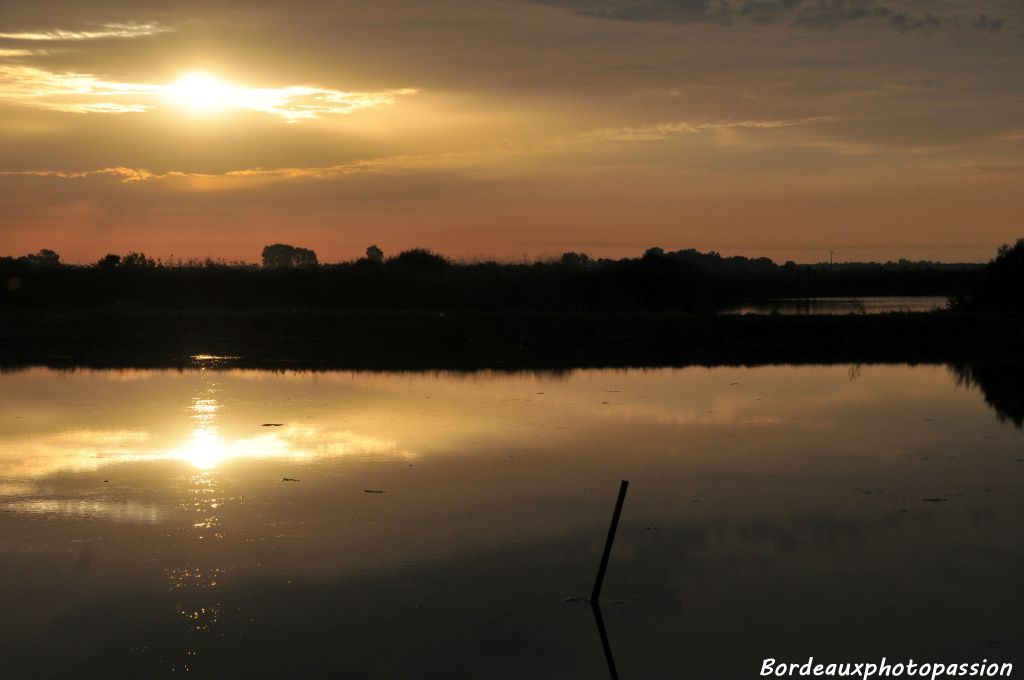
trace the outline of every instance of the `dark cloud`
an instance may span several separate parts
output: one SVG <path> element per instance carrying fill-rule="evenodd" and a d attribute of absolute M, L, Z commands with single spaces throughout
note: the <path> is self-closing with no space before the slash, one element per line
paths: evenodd
<path fill-rule="evenodd" d="M 981 14 L 972 24 L 974 27 L 991 32 L 995 32 L 1001 29 L 1005 24 L 1005 19 L 999 18 L 991 18 L 985 14 Z"/>
<path fill-rule="evenodd" d="M 887 6 L 873 0 L 818 0 L 814 2 L 804 2 L 800 4 L 792 23 L 796 26 L 834 30 L 848 23 L 874 18 L 878 19 L 890 17 L 894 12 Z"/>
<path fill-rule="evenodd" d="M 538 0 L 543 4 L 566 7 L 581 15 L 628 21 L 662 21 L 686 23 L 695 22 L 726 22 L 731 19 L 732 9 L 728 3 L 717 0 L 576 0 Z"/>
<path fill-rule="evenodd" d="M 772 24 L 785 19 L 802 4 L 803 0 L 748 0 L 739 7 L 738 14 L 758 24 Z"/>
<path fill-rule="evenodd" d="M 746 21 L 758 25 L 768 25 L 785 22 L 798 27 L 834 30 L 851 23 L 867 20 L 879 21 L 898 33 L 920 32 L 927 33 L 962 23 L 958 18 L 930 14 L 916 15 L 901 11 L 892 4 L 874 0 L 743 0 L 739 1 L 715 0 L 533 0 L 538 3 L 568 8 L 579 15 L 625 21 L 655 21 L 679 23 L 707 23 L 730 24 L 736 21 Z M 991 32 L 996 31 L 1004 26 L 1005 20 L 983 14 L 969 23 L 972 27 Z"/>
<path fill-rule="evenodd" d="M 928 14 L 921 18 L 915 18 L 902 14 L 895 14 L 889 17 L 889 27 L 901 34 L 913 31 L 920 31 L 926 33 L 937 31 L 950 21 Z"/>

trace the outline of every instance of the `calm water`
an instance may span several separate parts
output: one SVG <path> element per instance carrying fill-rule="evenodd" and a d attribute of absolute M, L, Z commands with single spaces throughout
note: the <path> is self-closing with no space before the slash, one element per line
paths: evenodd
<path fill-rule="evenodd" d="M 930 296 L 879 296 L 855 298 L 845 297 L 798 298 L 776 299 L 746 304 L 736 308 L 722 311 L 727 314 L 762 314 L 809 315 L 868 314 L 879 314 L 893 312 L 928 312 L 946 308 L 949 298 Z"/>
<path fill-rule="evenodd" d="M 591 609 L 566 600 L 589 594 L 620 478 L 632 482 L 604 589 L 603 614 L 615 662 L 622 678 L 754 678 L 764 657 L 874 662 L 879 658 L 1023 661 L 1024 435 L 944 366 L 830 366 L 572 372 L 566 375 L 302 373 L 219 370 L 58 372 L 34 369 L 0 375 L 0 666 L 5 677 L 307 677 L 388 678 L 601 678 L 609 675 Z"/>

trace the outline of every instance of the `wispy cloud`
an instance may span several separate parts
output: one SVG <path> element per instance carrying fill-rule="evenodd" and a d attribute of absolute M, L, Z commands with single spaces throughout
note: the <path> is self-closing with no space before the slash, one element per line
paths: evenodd
<path fill-rule="evenodd" d="M 393 105 L 398 97 L 415 94 L 414 88 L 372 92 L 354 92 L 302 85 L 276 88 L 250 88 L 220 81 L 210 76 L 193 74 L 173 83 L 159 84 L 122 82 L 103 79 L 92 74 L 71 72 L 54 72 L 31 66 L 0 64 L 0 99 L 33 107 L 65 112 L 119 114 L 144 112 L 157 108 L 176 107 L 209 110 L 245 110 L 261 112 L 278 117 L 290 122 L 332 115 L 347 115 L 362 109 Z"/>
<path fill-rule="evenodd" d="M 994 176 L 1016 175 L 1024 173 L 1024 164 L 1020 163 L 970 163 L 951 166 L 950 169 L 958 173 L 968 173 L 972 175 L 990 176 Z"/>
<path fill-rule="evenodd" d="M 916 15 L 902 11 L 897 3 L 874 0 L 740 0 L 731 2 L 727 0 L 531 0 L 538 3 L 564 7 L 584 16 L 634 22 L 709 23 L 723 25 L 746 22 L 761 26 L 787 23 L 795 27 L 834 30 L 851 23 L 874 20 L 899 33 L 930 32 L 949 26 L 968 26 L 988 31 L 997 31 L 1004 26 L 1006 20 L 982 14 L 970 19 L 958 16 Z"/>
<path fill-rule="evenodd" d="M 20 48 L 10 49 L 0 48 L 0 58 L 14 58 L 32 56 L 42 54 L 46 52 L 39 50 L 24 49 Z"/>
<path fill-rule="evenodd" d="M 695 134 L 719 130 L 740 129 L 774 129 L 822 123 L 835 122 L 834 118 L 818 117 L 793 120 L 761 120 L 707 122 L 701 123 L 671 122 L 642 126 L 628 126 L 613 128 L 606 128 L 585 132 L 581 136 L 587 139 L 614 141 L 649 141 L 666 139 L 674 136 Z"/>
<path fill-rule="evenodd" d="M 29 66 L 0 64 L 0 99 L 52 110 L 82 113 L 98 112 L 111 113 L 140 112 L 150 107 L 136 100 L 141 97 L 151 97 L 160 93 L 160 86 L 116 82 L 99 79 L 92 75 L 69 72 L 52 72 Z"/>
<path fill-rule="evenodd" d="M 170 173 L 163 175 L 156 174 L 144 169 L 139 169 L 124 167 L 111 167 L 101 169 L 81 171 L 39 170 L 0 171 L 0 176 L 48 177 L 64 179 L 79 179 L 97 176 L 112 176 L 121 178 L 123 182 L 130 183 L 159 178 L 181 173 Z"/>
<path fill-rule="evenodd" d="M 226 188 L 243 183 L 251 184 L 251 181 L 271 182 L 300 179 L 321 179 L 354 174 L 438 164 L 448 155 L 432 156 L 397 156 L 318 166 L 308 166 L 265 168 L 261 167 L 240 169 L 217 173 L 179 171 L 157 172 L 148 169 L 119 166 L 83 171 L 43 170 L 0 171 L 0 176 L 44 177 L 73 180 L 107 176 L 119 179 L 122 183 L 131 184 L 146 182 L 177 181 L 187 183 L 196 188 Z"/>
<path fill-rule="evenodd" d="M 11 40 L 32 41 L 77 41 L 116 38 L 123 39 L 130 39 L 155 35 L 172 31 L 170 27 L 152 23 L 111 23 L 98 26 L 92 29 L 84 30 L 76 30 L 54 29 L 38 31 L 10 32 L 0 32 L 0 38 Z"/>
<path fill-rule="evenodd" d="M 296 180 L 315 180 L 373 173 L 395 173 L 404 171 L 441 168 L 448 170 L 458 166 L 474 166 L 495 158 L 495 154 L 486 150 L 467 151 L 417 155 L 413 154 L 390 156 L 323 165 L 243 168 L 216 173 L 196 172 L 177 170 L 158 172 L 146 168 L 121 166 L 84 170 L 14 170 L 0 171 L 0 177 L 35 177 L 68 180 L 79 180 L 98 177 L 114 178 L 125 184 L 168 182 L 185 189 L 202 190 L 228 190 L 262 184 Z"/>

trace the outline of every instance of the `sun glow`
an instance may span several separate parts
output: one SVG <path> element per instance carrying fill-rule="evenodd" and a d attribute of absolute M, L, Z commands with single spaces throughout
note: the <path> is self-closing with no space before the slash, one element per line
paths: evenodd
<path fill-rule="evenodd" d="M 346 116 L 362 110 L 394 105 L 398 98 L 415 94 L 417 90 L 409 88 L 371 92 L 348 91 L 308 85 L 290 85 L 282 87 L 250 87 L 228 82 L 206 71 L 191 71 L 168 83 L 137 83 L 108 80 L 89 73 L 55 72 L 29 65 L 0 63 L 0 102 L 9 101 L 24 105 L 77 114 L 116 114 L 141 113 L 169 106 L 198 115 L 244 111 L 257 112 L 276 117 L 290 123 L 333 116 Z"/>
<path fill-rule="evenodd" d="M 220 80 L 212 75 L 201 72 L 191 72 L 183 75 L 172 85 L 168 87 L 167 95 L 175 104 L 195 113 L 202 114 L 208 114 L 227 108 L 232 105 L 237 88 Z"/>

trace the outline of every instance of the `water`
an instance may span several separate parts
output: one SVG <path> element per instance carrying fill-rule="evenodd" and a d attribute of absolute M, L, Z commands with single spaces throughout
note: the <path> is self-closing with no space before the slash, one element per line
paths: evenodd
<path fill-rule="evenodd" d="M 804 315 L 877 314 L 893 312 L 928 312 L 947 308 L 948 298 L 939 296 L 879 296 L 858 298 L 842 297 L 797 298 L 774 299 L 750 303 L 721 312 L 727 314 L 765 314 Z"/>
<path fill-rule="evenodd" d="M 998 414 L 976 389 L 943 366 L 782 367 L 581 371 L 564 374 L 404 374 L 231 371 L 21 371 L 0 375 L 0 603 L 0 665 L 8 677 L 331 677 L 358 678 L 601 678 L 609 674 L 591 608 L 568 600 L 589 595 L 620 479 L 632 482 L 604 588 L 602 611 L 615 664 L 622 678 L 757 678 L 762 659 L 857 661 L 913 659 L 1024 661 L 1021 564 L 1024 557 L 1024 442 L 1004 387 L 989 395 Z"/>

